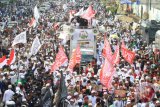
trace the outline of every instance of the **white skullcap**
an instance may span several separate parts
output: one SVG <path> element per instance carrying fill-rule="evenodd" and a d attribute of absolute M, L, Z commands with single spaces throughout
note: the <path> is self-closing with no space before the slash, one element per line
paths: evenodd
<path fill-rule="evenodd" d="M 8 88 L 11 89 L 12 87 L 12 85 L 8 85 Z"/>
<path fill-rule="evenodd" d="M 87 104 L 90 106 L 92 106 L 92 103 Z"/>
<path fill-rule="evenodd" d="M 50 83 L 48 83 L 47 82 L 46 87 L 49 87 L 50 85 Z"/>
<path fill-rule="evenodd" d="M 148 76 L 146 76 L 145 79 L 148 80 L 151 78 Z"/>
<path fill-rule="evenodd" d="M 91 93 L 95 93 L 97 91 L 93 90 L 92 89 Z"/>
<path fill-rule="evenodd" d="M 77 96 L 78 94 L 78 92 L 76 92 L 75 91 L 74 96 Z"/>
<path fill-rule="evenodd" d="M 83 73 L 82 72 L 82 76 L 85 76 L 87 74 Z"/>
<path fill-rule="evenodd" d="M 73 97 L 69 95 L 70 96 L 67 96 L 68 101 L 69 100 Z"/>
<path fill-rule="evenodd" d="M 105 92 L 102 94 L 106 95 L 109 93 Z"/>

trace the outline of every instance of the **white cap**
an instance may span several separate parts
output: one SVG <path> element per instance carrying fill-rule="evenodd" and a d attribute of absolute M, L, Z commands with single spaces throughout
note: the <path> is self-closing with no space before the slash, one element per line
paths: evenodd
<path fill-rule="evenodd" d="M 77 96 L 78 94 L 78 92 L 76 92 L 75 91 L 74 96 Z"/>
<path fill-rule="evenodd" d="M 69 100 L 73 97 L 69 95 L 70 96 L 67 96 L 68 101 Z"/>
<path fill-rule="evenodd" d="M 11 89 L 12 87 L 12 85 L 8 85 L 8 88 Z"/>
<path fill-rule="evenodd" d="M 49 87 L 50 85 L 50 83 L 48 83 L 47 82 L 46 87 Z"/>
<path fill-rule="evenodd" d="M 93 90 L 92 89 L 91 93 L 95 93 L 97 91 Z"/>

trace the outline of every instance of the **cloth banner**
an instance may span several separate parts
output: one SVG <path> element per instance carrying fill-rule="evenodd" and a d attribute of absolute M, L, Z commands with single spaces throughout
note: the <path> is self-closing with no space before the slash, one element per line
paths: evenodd
<path fill-rule="evenodd" d="M 119 46 L 118 44 L 116 47 L 116 49 L 113 55 L 112 60 L 113 58 L 113 63 L 117 65 L 119 64 L 120 60 L 120 56 L 119 51 L 120 53 Z"/>
<path fill-rule="evenodd" d="M 125 42 L 122 42 L 121 49 L 122 55 L 123 57 L 128 63 L 133 64 L 133 63 L 135 56 L 135 52 L 133 52 L 127 49 L 124 43 Z"/>
<path fill-rule="evenodd" d="M 10 56 L 8 60 L 7 61 L 7 65 L 10 65 L 14 63 L 16 59 L 15 50 L 13 49 L 11 49 L 10 54 Z"/>
<path fill-rule="evenodd" d="M 81 55 L 80 46 L 78 45 L 76 49 L 77 50 L 73 50 L 71 58 L 69 62 L 69 64 L 68 68 L 71 70 L 73 70 L 74 66 L 79 63 L 81 62 Z"/>
<path fill-rule="evenodd" d="M 31 55 L 36 55 L 40 48 L 41 48 L 41 44 L 39 39 L 36 35 L 36 37 L 33 42 L 32 45 L 30 52 Z"/>
<path fill-rule="evenodd" d="M 83 15 L 80 16 L 85 19 L 90 20 L 94 17 L 96 13 L 95 10 L 94 11 L 91 5 L 87 8 L 87 9 Z"/>
<path fill-rule="evenodd" d="M 111 63 L 112 61 L 112 52 L 109 41 L 105 38 L 107 37 L 104 37 L 104 47 L 102 51 L 102 55 L 104 58 L 107 57 Z"/>
<path fill-rule="evenodd" d="M 66 62 L 68 61 L 68 59 L 66 55 L 62 46 L 59 47 L 59 52 L 57 53 L 55 61 L 51 67 L 51 72 L 53 72 Z"/>
<path fill-rule="evenodd" d="M 109 89 L 111 87 L 111 83 L 113 76 L 115 72 L 115 70 L 113 64 L 106 58 L 105 57 L 105 61 L 101 69 L 100 76 L 100 80 L 103 85 L 107 88 Z"/>
<path fill-rule="evenodd" d="M 6 56 L 2 56 L 4 57 L 0 58 L 0 68 L 4 68 L 2 67 L 7 64 Z"/>
<path fill-rule="evenodd" d="M 38 20 L 40 17 L 39 10 L 38 12 L 37 4 L 34 8 L 34 17 L 36 21 L 37 23 L 38 21 Z"/>
<path fill-rule="evenodd" d="M 26 31 L 25 31 L 21 33 L 14 38 L 12 45 L 13 46 L 19 43 L 26 43 L 27 42 L 26 37 Z"/>

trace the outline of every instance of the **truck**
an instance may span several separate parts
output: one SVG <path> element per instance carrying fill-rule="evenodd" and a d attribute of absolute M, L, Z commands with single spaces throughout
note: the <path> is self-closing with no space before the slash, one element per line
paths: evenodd
<path fill-rule="evenodd" d="M 83 65 L 91 61 L 92 61 L 93 58 L 96 58 L 96 34 L 94 33 L 94 29 L 90 28 L 85 29 L 81 29 L 75 28 L 71 36 L 70 41 L 70 57 L 72 53 L 72 51 L 78 46 L 76 45 L 80 45 L 82 56 L 81 61 L 81 65 Z"/>

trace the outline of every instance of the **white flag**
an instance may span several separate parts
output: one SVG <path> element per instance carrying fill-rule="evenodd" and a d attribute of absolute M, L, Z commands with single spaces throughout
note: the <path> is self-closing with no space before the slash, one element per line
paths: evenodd
<path fill-rule="evenodd" d="M 30 53 L 30 55 L 36 55 L 40 48 L 41 48 L 41 44 L 39 39 L 36 35 L 36 37 L 33 42 Z"/>
<path fill-rule="evenodd" d="M 26 37 L 26 31 L 25 31 L 21 33 L 14 38 L 12 45 L 13 46 L 19 43 L 26 43 L 27 42 Z"/>
<path fill-rule="evenodd" d="M 73 15 L 78 16 L 82 16 L 80 15 L 84 14 L 84 7 L 80 9 L 79 12 L 78 12 L 75 14 Z"/>
<path fill-rule="evenodd" d="M 37 6 L 37 4 L 34 9 L 34 17 L 36 20 L 37 23 L 39 21 L 37 20 L 41 17 L 40 16 Z"/>

